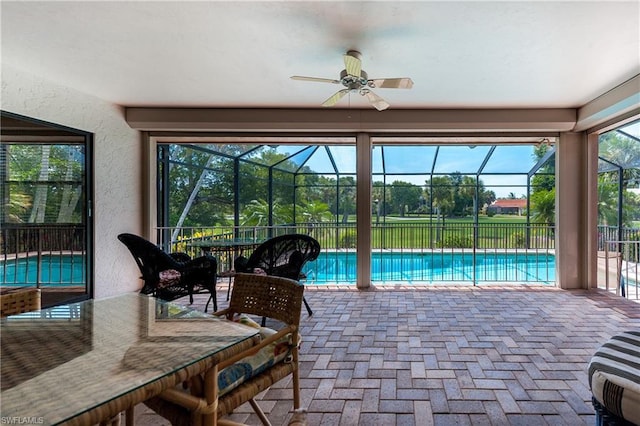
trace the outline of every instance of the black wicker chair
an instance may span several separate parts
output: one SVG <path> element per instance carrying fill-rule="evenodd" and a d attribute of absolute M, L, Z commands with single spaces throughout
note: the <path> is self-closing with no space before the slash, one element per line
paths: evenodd
<path fill-rule="evenodd" d="M 237 259 L 234 263 L 234 268 L 236 272 L 245 272 L 252 273 L 257 269 L 261 269 L 268 275 L 283 277 L 293 279 L 298 281 L 304 280 L 307 276 L 301 271 L 306 262 L 315 260 L 318 256 L 320 252 L 320 243 L 312 237 L 304 234 L 286 234 L 274 237 L 264 242 L 254 250 L 248 259 Z M 310 317 L 313 313 L 307 301 L 303 298 L 304 305 Z"/>
<path fill-rule="evenodd" d="M 148 240 L 133 234 L 125 233 L 118 235 L 118 239 L 127 247 L 133 256 L 142 274 L 141 279 L 145 282 L 140 292 L 144 294 L 149 294 L 164 300 L 171 301 L 188 295 L 191 304 L 193 301 L 193 295 L 200 293 L 209 293 L 211 296 L 205 307 L 206 312 L 210 301 L 213 300 L 213 310 L 217 311 L 216 285 L 217 275 L 217 261 L 215 257 L 207 255 L 192 259 L 184 253 L 166 253 Z"/>

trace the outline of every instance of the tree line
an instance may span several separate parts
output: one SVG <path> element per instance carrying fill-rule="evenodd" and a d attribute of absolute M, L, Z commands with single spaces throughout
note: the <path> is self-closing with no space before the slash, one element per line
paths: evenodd
<path fill-rule="evenodd" d="M 200 226 L 229 225 L 234 223 L 236 202 L 239 209 L 239 223 L 247 226 L 316 222 L 348 222 L 356 212 L 356 180 L 353 174 L 327 175 L 319 174 L 307 166 L 301 166 L 273 147 L 258 145 L 217 145 L 213 148 L 201 145 L 172 144 L 162 146 L 158 154 L 159 188 L 162 211 L 167 213 L 162 222 L 169 226 Z M 15 143 L 3 145 L 1 166 L 4 179 L 4 195 L 2 220 L 6 223 L 77 223 L 82 221 L 81 199 L 84 168 L 84 152 L 81 146 L 68 145 Z M 446 175 L 433 176 L 420 185 L 400 180 L 373 182 L 371 212 L 375 217 L 437 214 L 446 217 L 471 216 L 496 200 L 495 192 L 486 189 L 482 179 L 453 172 Z M 599 223 L 609 225 L 618 225 L 618 209 L 622 208 L 622 224 L 640 220 L 640 197 L 628 188 L 640 187 L 640 142 L 613 131 L 600 137 L 600 157 L 606 159 L 598 178 L 598 207 Z M 553 224 L 555 215 L 555 162 L 551 159 L 543 164 L 531 180 L 531 217 L 534 222 Z M 533 159 L 541 160 L 550 149 L 549 145 L 533 146 Z M 619 189 L 623 200 L 619 207 Z"/>
<path fill-rule="evenodd" d="M 239 224 L 247 226 L 317 222 L 330 222 L 347 223 L 356 212 L 356 181 L 353 175 L 326 176 L 318 173 L 306 166 L 300 167 L 285 154 L 267 146 L 257 147 L 230 145 L 217 148 L 215 153 L 189 145 L 171 145 L 167 148 L 170 161 L 160 163 L 169 168 L 166 186 L 168 192 L 169 226 L 204 226 L 233 224 L 236 201 L 240 211 Z M 482 179 L 455 172 L 445 175 L 433 176 L 421 185 L 399 180 L 387 184 L 383 181 L 373 181 L 371 213 L 378 218 L 390 215 L 402 217 L 408 215 L 440 215 L 444 217 L 462 217 L 475 214 L 496 200 L 495 192 L 486 189 Z M 536 191 L 553 190 L 553 180 L 534 177 L 533 185 Z M 253 155 L 241 155 L 248 150 L 254 149 Z M 540 151 L 535 154 L 541 156 L 544 152 Z M 554 172 L 547 168 L 544 173 Z"/>

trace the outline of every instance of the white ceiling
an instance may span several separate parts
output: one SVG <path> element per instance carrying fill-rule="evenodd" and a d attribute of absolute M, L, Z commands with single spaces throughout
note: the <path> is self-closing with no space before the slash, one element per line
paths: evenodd
<path fill-rule="evenodd" d="M 336 79 L 343 68 L 342 55 L 351 48 L 363 52 L 363 68 L 372 78 L 411 77 L 415 84 L 411 90 L 381 89 L 376 91 L 395 108 L 499 108 L 578 107 L 640 73 L 640 2 L 582 1 L 469 1 L 358 2 L 352 1 L 268 1 L 256 2 L 180 1 L 78 2 L 1 1 L 1 62 L 123 106 L 266 107 L 315 108 L 342 86 L 290 80 L 292 74 Z M 344 97 L 337 107 L 367 107 L 365 100 L 356 94 Z"/>

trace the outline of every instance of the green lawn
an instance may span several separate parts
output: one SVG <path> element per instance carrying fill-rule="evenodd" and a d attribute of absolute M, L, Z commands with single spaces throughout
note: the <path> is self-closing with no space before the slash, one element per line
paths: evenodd
<path fill-rule="evenodd" d="M 496 215 L 492 217 L 489 217 L 485 215 L 480 215 L 478 219 L 478 223 L 494 223 L 498 224 L 505 223 L 526 223 L 526 216 L 506 215 Z M 415 217 L 413 216 L 409 217 L 387 216 L 386 219 L 380 218 L 380 223 L 434 223 L 437 219 L 434 215 L 431 219 L 427 216 L 421 217 Z M 444 223 L 474 223 L 474 218 L 469 216 L 470 217 L 454 218 L 445 218 Z M 373 223 L 375 223 L 375 217 L 373 217 Z M 439 221 L 443 221 L 442 216 Z"/>
<path fill-rule="evenodd" d="M 391 249 L 410 248 L 471 248 L 474 244 L 474 221 L 473 217 L 459 218 L 447 218 L 439 221 L 425 217 L 388 217 L 376 224 L 373 217 L 372 236 L 372 245 L 374 249 L 381 248 Z M 546 227 L 532 227 L 527 245 L 526 216 L 497 215 L 492 217 L 482 216 L 478 218 L 479 226 L 476 244 L 476 248 L 496 248 L 505 249 L 533 247 L 544 248 L 549 248 L 553 246 L 553 233 Z M 337 245 L 344 248 L 355 247 L 355 230 L 349 229 L 344 229 L 339 232 Z M 329 240 L 337 238 L 327 229 L 325 235 Z"/>

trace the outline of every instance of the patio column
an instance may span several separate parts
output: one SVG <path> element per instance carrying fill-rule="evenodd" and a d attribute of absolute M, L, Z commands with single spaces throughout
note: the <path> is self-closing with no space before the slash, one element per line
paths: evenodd
<path fill-rule="evenodd" d="M 372 217 L 371 213 L 372 199 L 371 191 L 372 163 L 372 149 L 370 137 L 367 133 L 358 133 L 356 140 L 356 198 L 357 246 L 356 250 L 357 256 L 357 279 L 356 284 L 358 289 L 366 289 L 370 287 L 371 283 L 371 227 Z"/>
<path fill-rule="evenodd" d="M 595 133 L 588 134 L 586 153 L 587 161 L 586 180 L 587 184 L 586 193 L 586 204 L 585 217 L 586 221 L 585 238 L 586 253 L 585 276 L 586 282 L 584 288 L 591 288 L 593 289 L 598 287 L 598 234 L 597 230 L 598 226 L 598 172 L 599 134 Z"/>
<path fill-rule="evenodd" d="M 587 139 L 584 133 L 567 133 L 560 134 L 556 149 L 556 218 L 555 235 L 556 277 L 558 286 L 563 289 L 575 289 L 588 288 L 588 267 L 589 251 L 588 236 L 590 231 L 588 227 L 589 196 L 588 198 L 590 180 L 588 175 L 590 169 L 587 165 L 589 159 Z"/>

